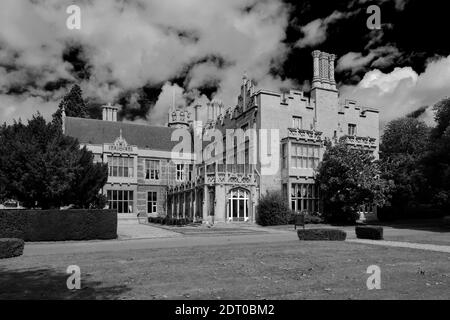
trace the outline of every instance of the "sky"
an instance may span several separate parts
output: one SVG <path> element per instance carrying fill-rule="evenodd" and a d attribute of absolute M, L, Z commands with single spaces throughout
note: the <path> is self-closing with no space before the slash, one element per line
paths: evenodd
<path fill-rule="evenodd" d="M 339 1 L 309 0 L 305 1 L 261 0 L 97 0 L 93 1 L 41 0 L 1 0 L 0 5 L 0 123 L 29 118 L 38 111 L 49 119 L 61 100 L 74 84 L 79 84 L 93 114 L 98 115 L 101 104 L 111 103 L 120 107 L 120 119 L 163 126 L 174 100 L 177 107 L 203 104 L 211 100 L 220 100 L 228 107 L 235 107 L 244 72 L 257 83 L 258 88 L 278 91 L 292 89 L 309 90 L 312 77 L 312 51 L 316 49 L 337 54 L 336 75 L 341 99 L 356 99 L 360 105 L 379 108 L 381 128 L 390 120 L 413 113 L 429 124 L 433 123 L 432 105 L 450 94 L 450 41 L 446 40 L 448 13 L 442 0 L 440 4 L 419 0 Z M 365 11 L 373 3 L 381 8 L 381 30 L 369 30 L 366 23 L 370 15 Z M 65 10 L 74 3 L 81 8 L 81 29 L 69 29 L 65 24 L 70 15 Z"/>

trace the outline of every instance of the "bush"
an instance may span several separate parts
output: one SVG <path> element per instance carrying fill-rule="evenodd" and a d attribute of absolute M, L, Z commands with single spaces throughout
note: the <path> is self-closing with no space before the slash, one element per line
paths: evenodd
<path fill-rule="evenodd" d="M 117 212 L 114 210 L 96 210 L 80 209 L 78 210 L 0 210 L 0 238 L 19 238 L 25 241 L 55 241 L 78 240 L 109 239 L 113 239 L 117 238 Z"/>
<path fill-rule="evenodd" d="M 24 245 L 24 241 L 22 239 L 12 238 L 3 238 L 5 239 L 0 239 L 0 259 L 15 257 L 20 256 L 23 254 Z"/>
<path fill-rule="evenodd" d="M 297 232 L 299 239 L 308 241 L 313 240 L 342 241 L 346 240 L 346 232 L 345 232 L 341 230 L 333 229 L 298 229 Z"/>
<path fill-rule="evenodd" d="M 190 218 L 174 218 L 166 216 L 167 217 L 149 217 L 148 220 L 151 223 L 166 225 L 183 226 L 192 223 L 192 219 Z"/>
<path fill-rule="evenodd" d="M 450 216 L 447 216 L 443 218 L 443 225 L 446 227 L 450 227 Z"/>
<path fill-rule="evenodd" d="M 257 209 L 257 223 L 262 226 L 284 225 L 289 223 L 291 219 L 292 213 L 288 206 L 288 201 L 282 196 L 281 192 L 267 192 L 266 195 L 262 196 L 258 204 Z"/>
<path fill-rule="evenodd" d="M 379 226 L 356 226 L 355 229 L 356 234 L 357 238 L 362 239 L 382 240 L 383 238 L 383 228 Z"/>
<path fill-rule="evenodd" d="M 378 220 L 383 222 L 387 222 L 404 219 L 426 219 L 439 218 L 444 217 L 445 211 L 434 205 L 424 204 L 413 205 L 401 207 L 387 206 L 377 209 L 377 216 Z"/>

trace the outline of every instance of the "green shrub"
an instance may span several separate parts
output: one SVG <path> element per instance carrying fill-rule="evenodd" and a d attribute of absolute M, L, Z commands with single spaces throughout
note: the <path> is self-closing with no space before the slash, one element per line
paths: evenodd
<path fill-rule="evenodd" d="M 58 210 L 0 210 L 0 238 L 19 238 L 25 241 L 55 241 L 78 240 L 109 239 L 113 239 L 117 238 L 117 212 L 114 210 L 91 210 L 87 209 L 67 210 Z"/>
<path fill-rule="evenodd" d="M 311 241 L 319 240 L 336 241 L 344 241 L 346 238 L 346 232 L 342 231 L 343 230 L 331 229 L 298 229 L 297 232 L 298 236 L 300 240 Z"/>
<path fill-rule="evenodd" d="M 355 229 L 356 234 L 357 238 L 362 239 L 382 240 L 383 238 L 383 228 L 379 226 L 356 226 Z"/>
<path fill-rule="evenodd" d="M 281 192 L 269 192 L 262 196 L 258 204 L 257 209 L 257 223 L 263 226 L 284 225 L 289 223 L 292 217 L 292 212 L 288 206 L 288 200 L 282 196 Z"/>
<path fill-rule="evenodd" d="M 445 216 L 443 219 L 443 225 L 446 227 L 450 227 L 450 216 Z"/>
<path fill-rule="evenodd" d="M 0 259 L 15 257 L 20 256 L 23 254 L 24 245 L 24 241 L 22 239 L 12 238 L 3 238 L 5 239 L 0 239 Z"/>

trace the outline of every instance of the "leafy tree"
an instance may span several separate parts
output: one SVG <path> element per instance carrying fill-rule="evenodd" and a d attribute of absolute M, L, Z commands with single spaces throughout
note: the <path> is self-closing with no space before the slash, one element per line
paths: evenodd
<path fill-rule="evenodd" d="M 103 187 L 107 178 L 107 169 L 105 164 L 95 164 L 91 161 L 93 156 L 86 148 L 81 149 L 76 139 L 63 135 L 58 125 L 54 123 L 47 123 L 41 115 L 37 114 L 25 125 L 18 121 L 8 127 L 5 123 L 0 130 L 0 200 L 14 199 L 23 203 L 25 207 L 39 207 L 44 209 L 72 204 L 79 207 L 90 207 L 91 201 L 95 201 L 99 190 Z"/>
<path fill-rule="evenodd" d="M 74 176 L 73 186 L 68 194 L 66 203 L 71 203 L 78 207 L 86 207 L 86 205 L 95 208 L 103 208 L 106 204 L 104 197 L 98 193 L 100 185 L 102 187 L 107 183 L 107 169 L 106 165 L 99 163 L 94 163 L 94 155 L 84 147 L 77 153 L 77 165 Z"/>
<path fill-rule="evenodd" d="M 428 182 L 431 188 L 431 193 L 433 197 L 432 201 L 441 206 L 444 210 L 448 210 L 450 207 L 450 98 L 446 98 L 438 103 L 434 106 L 436 126 L 431 130 L 430 139 L 430 146 L 429 151 L 424 158 L 423 162 Z"/>
<path fill-rule="evenodd" d="M 62 111 L 64 108 L 66 116 L 73 117 L 88 118 L 88 112 L 87 107 L 82 95 L 82 90 L 76 83 L 67 94 L 63 98 L 59 105 L 58 110 L 53 114 L 53 118 L 55 123 L 61 123 Z"/>
<path fill-rule="evenodd" d="M 341 141 L 335 145 L 328 147 L 324 155 L 323 160 L 318 169 L 317 180 L 320 185 L 321 194 L 323 201 L 325 218 L 329 221 L 350 222 L 357 221 L 359 208 L 364 205 L 372 204 L 370 205 L 382 206 L 386 204 L 388 199 L 388 194 L 390 187 L 389 183 L 380 177 L 381 172 L 379 166 L 372 153 L 351 147 Z"/>
<path fill-rule="evenodd" d="M 396 208 L 401 210 L 405 209 L 414 202 L 426 202 L 425 198 L 429 192 L 427 189 L 426 177 L 421 162 L 425 154 L 429 147 L 429 135 L 430 129 L 424 122 L 410 117 L 405 117 L 388 122 L 382 137 L 382 142 L 380 146 L 382 178 L 392 182 L 393 186 L 391 190 L 391 205 Z"/>

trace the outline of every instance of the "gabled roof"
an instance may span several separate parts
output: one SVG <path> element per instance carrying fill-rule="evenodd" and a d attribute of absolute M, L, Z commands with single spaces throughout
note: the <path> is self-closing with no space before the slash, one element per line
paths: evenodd
<path fill-rule="evenodd" d="M 101 120 L 80 118 L 70 117 L 66 117 L 65 122 L 65 134 L 78 139 L 81 144 L 96 144 L 113 143 L 120 135 L 122 129 L 122 137 L 126 140 L 129 145 L 135 145 L 140 148 L 164 151 L 172 151 L 173 147 L 179 143 L 179 141 L 171 141 L 171 135 L 175 128 L 163 127 L 121 122 L 105 121 Z"/>

